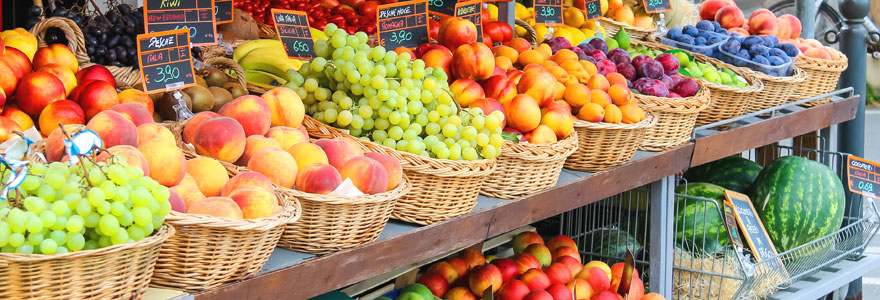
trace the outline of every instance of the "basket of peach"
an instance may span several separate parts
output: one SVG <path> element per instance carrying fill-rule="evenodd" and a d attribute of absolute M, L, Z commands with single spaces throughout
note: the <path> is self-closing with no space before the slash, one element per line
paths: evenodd
<path fill-rule="evenodd" d="M 837 88 L 838 83 L 841 73 L 847 69 L 848 65 L 848 61 L 847 57 L 837 50 L 821 44 L 816 39 L 804 39 L 799 37 L 790 41 L 801 51 L 801 55 L 797 56 L 794 60 L 795 66 L 804 70 L 809 80 L 804 80 L 799 84 L 789 101 L 795 101 L 831 92 Z M 813 106 L 829 102 L 831 98 L 826 98 L 806 103 L 803 106 Z"/>
<path fill-rule="evenodd" d="M 652 16 L 648 15 L 645 11 L 642 1 L 624 0 L 610 0 L 607 5 L 602 5 L 602 10 L 603 16 L 599 20 L 601 24 L 606 30 L 607 36 L 613 36 L 622 28 L 633 38 L 639 40 L 645 40 L 649 35 L 657 30 L 657 26 Z"/>

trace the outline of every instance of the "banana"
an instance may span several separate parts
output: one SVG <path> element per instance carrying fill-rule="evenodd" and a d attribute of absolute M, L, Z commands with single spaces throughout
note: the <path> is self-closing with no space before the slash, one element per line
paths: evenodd
<path fill-rule="evenodd" d="M 287 70 L 299 68 L 291 60 L 287 58 L 283 51 L 278 51 L 271 48 L 259 48 L 253 50 L 241 59 L 239 63 L 244 70 L 257 70 L 273 74 L 285 80 L 285 82 L 290 80 L 287 74 Z"/>
<path fill-rule="evenodd" d="M 234 61 L 238 62 L 251 51 L 256 49 L 263 48 L 269 48 L 276 49 L 283 53 L 284 53 L 284 49 L 282 44 L 280 40 L 272 39 L 260 39 L 258 40 L 252 40 L 244 43 L 240 45 L 234 50 L 233 57 Z"/>
<path fill-rule="evenodd" d="M 273 74 L 266 72 L 258 70 L 245 70 L 245 75 L 248 81 L 255 83 L 275 86 L 279 86 L 287 83 L 288 81 Z"/>

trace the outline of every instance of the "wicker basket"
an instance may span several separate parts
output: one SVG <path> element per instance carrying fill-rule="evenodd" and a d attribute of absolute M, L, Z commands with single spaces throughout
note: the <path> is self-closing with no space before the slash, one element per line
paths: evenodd
<path fill-rule="evenodd" d="M 284 224 L 294 221 L 301 215 L 302 209 L 296 199 L 288 200 L 276 190 L 279 201 L 282 205 L 281 211 L 272 217 L 238 220 L 201 215 L 172 212 L 165 220 L 177 228 L 177 234 L 165 242 L 161 250 L 151 282 L 152 286 L 192 291 L 206 290 L 229 282 L 246 278 L 254 275 L 262 268 L 275 248 L 284 229 Z"/>
<path fill-rule="evenodd" d="M 72 51 L 77 59 L 80 68 L 84 68 L 93 65 L 87 53 L 83 34 L 80 28 L 74 22 L 69 19 L 60 17 L 53 17 L 42 20 L 29 30 L 37 39 L 39 48 L 48 46 L 45 40 L 45 35 L 47 30 L 54 27 L 61 29 L 64 33 L 68 41 L 67 47 Z M 116 79 L 118 87 L 128 88 L 137 87 L 143 83 L 138 68 L 128 67 L 105 66 Z"/>
<path fill-rule="evenodd" d="M 648 129 L 642 142 L 638 149 L 650 151 L 662 151 L 685 143 L 691 139 L 691 135 L 698 115 L 709 106 L 711 92 L 701 82 L 697 81 L 701 89 L 695 96 L 684 98 L 671 98 L 657 97 L 638 94 L 635 95 L 636 100 L 643 109 L 649 110 L 657 114 L 658 120 L 656 125 Z"/>
<path fill-rule="evenodd" d="M 537 46 L 538 37 L 536 32 L 533 27 L 530 26 L 528 22 L 519 19 L 515 19 L 515 25 L 524 28 L 526 31 L 526 35 L 522 36 L 521 37 L 530 43 L 533 47 Z"/>
<path fill-rule="evenodd" d="M 762 72 L 753 71 L 750 69 L 740 68 L 752 73 L 754 77 L 762 81 L 764 88 L 761 92 L 754 95 L 749 103 L 746 107 L 744 113 L 750 113 L 777 106 L 787 103 L 789 99 L 795 92 L 799 85 L 804 82 L 807 77 L 807 73 L 799 67 L 794 66 L 792 75 L 787 77 L 777 77 L 768 75 Z"/>
<path fill-rule="evenodd" d="M 643 28 L 637 27 L 605 17 L 601 17 L 599 20 L 600 24 L 605 28 L 606 33 L 606 37 L 612 37 L 619 31 L 621 27 L 625 28 L 626 32 L 631 40 L 647 41 L 649 35 L 655 32 L 657 29 L 656 22 L 652 28 Z"/>
<path fill-rule="evenodd" d="M 85 250 L 52 255 L 0 253 L 0 292 L 0 298 L 6 299 L 139 299 L 143 297 L 151 277 L 161 247 L 165 241 L 176 232 L 172 226 L 164 225 L 151 236 L 136 242 L 121 244 L 93 250 Z"/>
<path fill-rule="evenodd" d="M 627 162 L 632 159 L 646 132 L 657 123 L 658 119 L 652 111 L 646 111 L 646 118 L 638 123 L 630 124 L 598 123 L 579 120 L 574 120 L 574 129 L 577 133 L 579 148 L 566 159 L 564 167 L 569 169 L 583 171 L 601 171 Z"/>
<path fill-rule="evenodd" d="M 229 70 L 233 71 L 236 75 L 236 77 L 232 77 L 227 74 L 228 78 L 236 81 L 243 87 L 247 86 L 247 82 L 245 78 L 245 73 L 241 66 L 233 60 L 229 58 L 223 57 L 212 57 L 204 60 L 203 63 L 209 66 L 222 70 Z"/>
<path fill-rule="evenodd" d="M 368 152 L 380 152 L 391 156 L 399 160 L 406 176 L 412 185 L 410 191 L 397 201 L 392 217 L 403 221 L 425 225 L 444 221 L 471 212 L 476 205 L 476 201 L 485 178 L 493 172 L 495 165 L 495 159 L 468 161 L 455 161 L 443 159 L 435 159 L 399 151 L 351 136 L 338 129 L 332 128 L 307 116 L 302 122 L 311 136 L 318 138 L 346 137 L 358 142 Z"/>
<path fill-rule="evenodd" d="M 376 240 L 384 229 L 390 217 L 397 199 L 410 191 L 409 182 L 404 178 L 397 188 L 384 193 L 351 197 L 335 196 L 306 193 L 286 188 L 282 192 L 300 200 L 303 208 L 303 216 L 296 222 L 287 223 L 283 234 L 278 244 L 279 247 L 302 252 L 318 254 L 333 252 L 358 246 Z"/>
<path fill-rule="evenodd" d="M 804 70 L 809 80 L 802 81 L 796 89 L 789 100 L 791 102 L 831 92 L 836 89 L 840 78 L 840 74 L 848 68 L 848 58 L 844 55 L 840 55 L 840 60 L 826 60 L 807 57 L 803 55 L 799 55 L 795 60 L 795 66 Z M 805 106 L 810 107 L 830 102 L 830 97 L 802 104 Z"/>
<path fill-rule="evenodd" d="M 507 199 L 513 199 L 554 187 L 567 158 L 578 149 L 578 133 L 574 130 L 569 136 L 562 140 L 551 144 L 534 144 L 522 143 L 516 144 L 509 141 L 504 142 L 502 148 L 502 155 L 497 158 L 495 170 L 483 184 L 481 194 L 492 197 Z"/>

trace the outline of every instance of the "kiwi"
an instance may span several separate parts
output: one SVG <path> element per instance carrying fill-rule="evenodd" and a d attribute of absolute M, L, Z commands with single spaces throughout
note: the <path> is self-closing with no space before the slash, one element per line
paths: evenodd
<path fill-rule="evenodd" d="M 156 92 L 158 93 L 154 93 L 148 94 L 148 95 L 154 103 L 158 101 L 163 97 L 165 93 L 163 92 Z"/>
<path fill-rule="evenodd" d="M 195 112 L 208 111 L 212 109 L 215 103 L 214 97 L 210 90 L 207 88 L 199 86 L 195 86 L 184 89 L 184 93 L 188 94 L 192 100 L 192 112 L 197 113 Z"/>
<path fill-rule="evenodd" d="M 220 87 L 209 87 L 210 92 L 213 94 L 214 104 L 212 111 L 219 112 L 220 108 L 227 103 L 233 100 L 232 94 L 228 91 Z"/>
<path fill-rule="evenodd" d="M 228 83 L 228 79 L 225 73 L 224 73 L 218 69 L 209 67 L 202 70 L 200 72 L 204 78 L 208 86 L 219 86 L 221 87 Z"/>
<path fill-rule="evenodd" d="M 155 106 L 160 115 L 166 120 L 178 121 L 178 116 L 174 106 L 178 104 L 178 100 L 175 97 L 176 92 L 168 92 L 157 102 Z M 191 110 L 192 106 L 192 101 L 189 95 L 183 91 L 178 94 L 181 95 L 185 102 L 186 102 L 187 108 Z"/>
<path fill-rule="evenodd" d="M 206 83 L 205 79 L 200 76 L 195 76 L 195 81 L 198 86 L 207 87 L 207 83 Z"/>
<path fill-rule="evenodd" d="M 233 99 L 243 96 L 248 94 L 247 90 L 243 88 L 240 84 L 232 82 L 230 82 L 223 86 L 225 89 L 231 93 Z"/>

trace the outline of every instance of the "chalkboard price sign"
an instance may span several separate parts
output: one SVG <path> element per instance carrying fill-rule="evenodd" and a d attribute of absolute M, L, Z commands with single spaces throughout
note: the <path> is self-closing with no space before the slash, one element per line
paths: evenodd
<path fill-rule="evenodd" d="M 586 20 L 595 20 L 601 17 L 602 15 L 600 4 L 600 0 L 585 0 L 585 7 L 583 10 L 586 16 Z"/>
<path fill-rule="evenodd" d="M 289 58 L 302 59 L 307 59 L 315 57 L 314 44 L 310 31 L 307 16 L 305 12 L 288 10 L 272 9 L 271 11 L 274 21 L 276 30 Z"/>
<path fill-rule="evenodd" d="M 751 249 L 756 261 L 760 262 L 769 259 L 774 259 L 778 261 L 768 264 L 773 268 L 782 270 L 785 268 L 778 259 L 775 247 L 768 235 L 751 201 L 747 195 L 728 190 L 725 190 L 725 198 L 733 207 L 733 211 L 747 245 Z"/>
<path fill-rule="evenodd" d="M 643 0 L 644 7 L 647 13 L 658 13 L 667 12 L 672 10 L 672 8 L 670 0 Z"/>
<path fill-rule="evenodd" d="M 534 0 L 533 6 L 536 15 L 535 19 L 535 23 L 540 24 L 559 24 L 563 23 L 563 0 Z"/>
<path fill-rule="evenodd" d="M 455 6 L 455 16 L 465 19 L 470 21 L 476 25 L 477 33 L 477 42 L 483 42 L 482 23 L 482 0 L 472 0 L 474 1 L 460 2 Z"/>
<path fill-rule="evenodd" d="M 215 9 L 215 4 L 214 0 L 144 0 L 144 7 L 145 33 L 168 31 L 182 28 L 188 30 L 190 39 L 193 45 L 205 45 L 216 44 Z"/>
<path fill-rule="evenodd" d="M 137 36 L 137 49 L 139 58 L 141 75 L 144 83 L 144 91 L 148 93 L 178 89 L 195 85 L 193 64 L 189 46 L 190 41 L 187 29 L 178 29 L 169 31 L 142 34 Z"/>
<path fill-rule="evenodd" d="M 447 16 L 453 16 L 456 5 L 458 1 L 456 0 L 428 0 L 428 8 L 431 14 L 434 14 L 446 17 Z"/>
<path fill-rule="evenodd" d="M 733 244 L 740 247 L 744 247 L 739 233 L 735 207 L 731 201 L 725 199 L 723 203 L 724 213 L 724 219 L 727 226 L 728 231 L 728 235 Z"/>
<path fill-rule="evenodd" d="M 233 11 L 234 13 L 233 4 L 233 0 L 215 0 L 214 10 L 215 14 L 215 18 L 216 24 L 222 24 L 229 23 L 233 22 Z"/>
<path fill-rule="evenodd" d="M 428 5 L 426 0 L 417 0 L 381 5 L 377 9 L 377 24 L 379 39 L 379 44 L 390 50 L 399 47 L 413 48 L 428 42 Z"/>
<path fill-rule="evenodd" d="M 880 173 L 878 173 L 878 167 L 880 167 L 877 163 L 853 156 L 848 156 L 847 163 L 847 172 L 848 184 L 850 192 L 860 194 L 866 196 L 873 196 L 877 195 L 877 190 L 880 189 Z"/>

